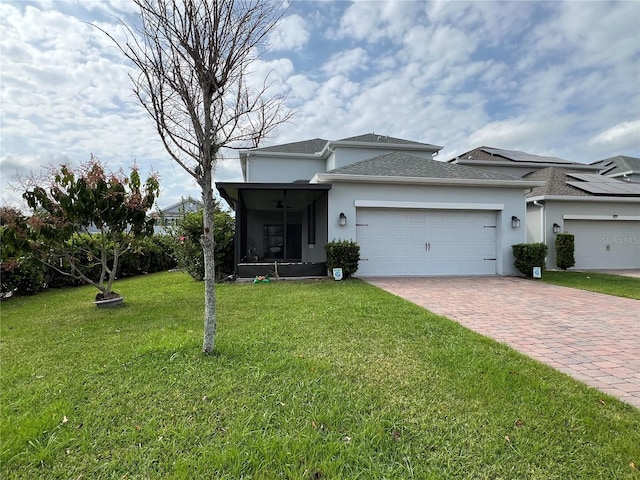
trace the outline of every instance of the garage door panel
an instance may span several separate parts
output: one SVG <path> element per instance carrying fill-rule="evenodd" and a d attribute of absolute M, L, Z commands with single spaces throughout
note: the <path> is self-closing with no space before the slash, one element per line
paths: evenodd
<path fill-rule="evenodd" d="M 495 212 L 432 210 L 369 209 L 359 208 L 356 215 L 357 233 L 357 240 L 361 248 L 361 259 L 358 274 L 363 276 L 370 275 L 435 275 L 458 274 L 496 274 L 496 243 Z"/>
<path fill-rule="evenodd" d="M 640 221 L 575 220 L 565 220 L 565 232 L 574 234 L 575 240 L 575 269 L 611 269 L 640 268 Z"/>

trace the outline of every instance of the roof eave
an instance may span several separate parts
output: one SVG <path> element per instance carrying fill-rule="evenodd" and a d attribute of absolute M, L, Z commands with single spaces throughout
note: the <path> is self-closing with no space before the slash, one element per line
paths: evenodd
<path fill-rule="evenodd" d="M 368 175 L 338 174 L 320 173 L 314 176 L 309 183 L 342 182 L 365 183 L 405 184 L 420 185 L 436 185 L 459 186 L 507 187 L 520 187 L 527 188 L 543 186 L 546 182 L 527 180 L 468 179 L 454 178 L 410 177 L 392 176 Z"/>
<path fill-rule="evenodd" d="M 617 202 L 636 203 L 640 203 L 640 197 L 626 196 L 598 196 L 594 195 L 584 196 L 558 195 L 541 195 L 533 197 L 527 197 L 525 202 L 530 203 L 537 201 L 567 201 L 592 202 L 596 201 L 603 202 Z"/>

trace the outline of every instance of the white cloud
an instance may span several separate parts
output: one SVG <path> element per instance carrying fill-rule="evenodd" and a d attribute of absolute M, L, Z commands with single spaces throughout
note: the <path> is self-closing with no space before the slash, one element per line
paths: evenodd
<path fill-rule="evenodd" d="M 598 134 L 589 141 L 589 144 L 599 146 L 608 146 L 625 145 L 634 148 L 640 149 L 640 120 L 633 120 L 620 123 Z"/>
<path fill-rule="evenodd" d="M 294 14 L 286 17 L 282 19 L 271 36 L 270 41 L 273 51 L 295 50 L 299 50 L 307 44 L 310 34 L 306 27 L 306 22 L 300 15 Z"/>
<path fill-rule="evenodd" d="M 358 40 L 374 43 L 384 39 L 396 40 L 402 37 L 403 33 L 412 26 L 415 21 L 420 4 L 419 2 L 377 1 L 375 2 L 355 2 L 346 10 L 340 21 L 338 32 L 330 32 L 332 36 L 347 38 L 354 38 Z"/>
<path fill-rule="evenodd" d="M 322 70 L 332 76 L 341 74 L 346 75 L 353 71 L 362 70 L 367 70 L 368 55 L 365 49 L 359 47 L 353 49 L 339 52 L 331 56 L 331 58 L 322 66 Z"/>

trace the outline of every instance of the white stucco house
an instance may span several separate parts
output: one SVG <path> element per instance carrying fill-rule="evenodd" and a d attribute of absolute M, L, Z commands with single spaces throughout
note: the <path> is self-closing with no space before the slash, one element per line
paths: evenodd
<path fill-rule="evenodd" d="M 202 202 L 191 197 L 186 198 L 181 198 L 181 200 L 170 205 L 151 214 L 152 217 L 156 219 L 156 224 L 154 227 L 154 233 L 167 233 L 168 228 L 175 226 L 179 220 L 186 214 L 195 212 L 204 208 Z"/>
<path fill-rule="evenodd" d="M 543 242 L 548 245 L 547 268 L 556 268 L 555 257 L 555 235 L 561 232 L 572 233 L 575 238 L 575 270 L 600 269 L 640 269 L 640 183 L 625 181 L 599 174 L 578 172 L 567 168 L 549 167 L 530 174 L 526 178 L 545 181 L 543 186 L 533 188 L 527 195 L 527 238 L 529 242 Z"/>
<path fill-rule="evenodd" d="M 625 156 L 617 156 L 587 164 L 562 159 L 491 147 L 479 147 L 448 161 L 452 163 L 469 166 L 499 173 L 505 173 L 543 182 L 543 184 L 532 188 L 526 195 L 526 220 L 527 242 L 544 242 L 548 247 L 547 268 L 556 268 L 555 257 L 555 234 L 562 232 L 572 233 L 575 237 L 575 270 L 600 269 L 640 269 L 640 158 Z"/>
<path fill-rule="evenodd" d="M 526 210 L 525 193 L 544 185 L 543 181 L 434 160 L 443 147 L 370 133 L 334 141 L 319 138 L 239 152 L 244 182 L 217 182 L 217 189 L 236 214 L 236 274 L 240 277 L 250 277 L 266 273 L 276 263 L 281 276 L 326 275 L 326 255 L 324 247 L 331 239 L 355 240 L 361 246 L 361 258 L 357 276 L 450 275 L 501 275 L 518 274 L 513 265 L 512 244 L 526 242 L 525 216 Z"/>

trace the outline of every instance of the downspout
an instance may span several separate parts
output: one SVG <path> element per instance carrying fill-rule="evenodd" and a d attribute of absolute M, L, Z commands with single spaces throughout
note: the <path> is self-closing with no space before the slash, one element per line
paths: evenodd
<path fill-rule="evenodd" d="M 532 202 L 536 206 L 540 208 L 540 233 L 542 241 L 546 246 L 547 244 L 546 238 L 545 234 L 544 209 L 544 204 L 539 203 L 536 199 Z M 547 263 L 547 258 L 545 258 L 545 263 Z"/>

